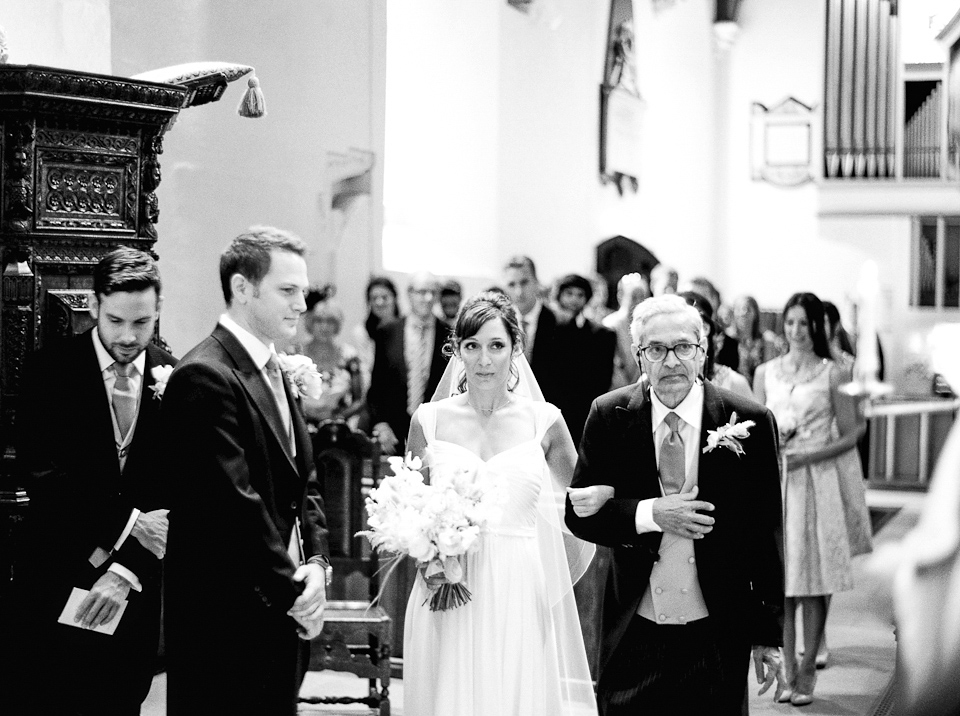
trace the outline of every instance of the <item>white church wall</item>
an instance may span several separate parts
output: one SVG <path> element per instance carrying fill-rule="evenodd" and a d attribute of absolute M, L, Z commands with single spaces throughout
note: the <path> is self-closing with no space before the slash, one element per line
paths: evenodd
<path fill-rule="evenodd" d="M 111 74 L 110 0 L 0 0 L 0 24 L 7 34 L 9 56 L 7 61 L 13 64 L 34 64 L 104 74 Z"/>
<path fill-rule="evenodd" d="M 233 61 L 254 66 L 266 99 L 267 115 L 251 121 L 235 114 L 246 80 L 237 80 L 218 103 L 184 110 L 166 139 L 162 165 L 158 251 L 167 288 L 164 333 L 176 352 L 182 353 L 211 329 L 224 306 L 217 273 L 217 257 L 229 240 L 250 225 L 266 224 L 288 229 L 304 238 L 311 250 L 307 263 L 312 282 L 335 282 L 348 315 L 360 316 L 366 276 L 378 262 L 377 244 L 382 167 L 383 23 L 383 0 L 360 2 L 348 0 L 285 0 L 257 5 L 255 13 L 247 4 L 180 1 L 157 3 L 142 0 L 114 2 L 114 65 L 116 74 L 126 75 L 164 66 L 199 60 Z M 372 196 L 358 198 L 346 213 L 330 212 L 327 152 L 343 152 L 353 147 L 376 153 Z"/>

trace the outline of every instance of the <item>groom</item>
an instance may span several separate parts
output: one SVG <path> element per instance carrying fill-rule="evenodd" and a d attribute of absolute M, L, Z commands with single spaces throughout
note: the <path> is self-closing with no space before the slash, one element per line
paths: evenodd
<path fill-rule="evenodd" d="M 310 640 L 322 630 L 328 550 L 324 517 L 307 429 L 294 394 L 278 366 L 274 343 L 287 344 L 295 334 L 308 282 L 302 239 L 270 227 L 254 227 L 235 239 L 220 257 L 220 281 L 227 307 L 212 334 L 187 354 L 172 375 L 164 392 L 162 414 L 172 483 L 169 537 L 165 577 L 166 650 L 168 662 L 167 712 L 172 716 L 200 714 L 265 714 L 294 716 Z"/>
<path fill-rule="evenodd" d="M 594 402 L 585 427 L 567 509 L 567 525 L 581 538 L 614 548 L 604 603 L 598 698 L 603 715 L 706 713 L 737 716 L 744 712 L 745 680 L 751 648 L 762 694 L 777 678 L 776 698 L 784 687 L 779 650 L 782 640 L 783 584 L 782 537 L 777 435 L 772 413 L 759 405 L 697 378 L 703 365 L 703 332 L 699 313 L 675 295 L 646 299 L 636 310 L 631 328 L 637 357 L 648 380 L 603 395 Z M 736 412 L 736 423 L 755 422 L 741 441 L 742 455 L 724 444 L 708 450 L 708 434 L 730 423 Z M 579 505 L 582 487 L 612 484 L 616 496 L 590 517 Z"/>

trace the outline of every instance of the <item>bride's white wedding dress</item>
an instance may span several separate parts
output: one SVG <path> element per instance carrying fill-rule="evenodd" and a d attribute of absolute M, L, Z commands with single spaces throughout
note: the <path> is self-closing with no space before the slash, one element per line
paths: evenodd
<path fill-rule="evenodd" d="M 437 402 L 421 405 L 418 416 L 427 444 L 424 460 L 437 480 L 450 472 L 443 467 L 475 469 L 479 474 L 501 478 L 508 497 L 499 517 L 481 537 L 478 550 L 466 556 L 465 582 L 473 597 L 465 605 L 446 611 L 431 612 L 426 602 L 432 594 L 418 573 L 406 613 L 404 648 L 404 712 L 410 716 L 538 716 L 597 714 L 586 657 L 559 533 L 556 501 L 540 442 L 560 411 L 550 403 L 536 403 L 536 436 L 485 460 L 460 445 L 436 439 Z"/>

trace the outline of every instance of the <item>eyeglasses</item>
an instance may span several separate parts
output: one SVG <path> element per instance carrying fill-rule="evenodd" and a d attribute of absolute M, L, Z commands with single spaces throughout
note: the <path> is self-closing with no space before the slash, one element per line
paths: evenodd
<path fill-rule="evenodd" d="M 654 363 L 664 361 L 671 350 L 679 360 L 689 360 L 695 357 L 701 345 L 693 343 L 683 342 L 670 347 L 662 345 L 651 345 L 638 349 L 638 355 L 641 355 L 649 361 Z"/>

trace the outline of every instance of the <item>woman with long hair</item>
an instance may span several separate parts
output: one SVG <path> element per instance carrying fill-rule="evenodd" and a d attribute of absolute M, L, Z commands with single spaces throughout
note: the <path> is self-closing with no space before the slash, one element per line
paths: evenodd
<path fill-rule="evenodd" d="M 366 317 L 362 323 L 354 327 L 352 334 L 353 345 L 360 354 L 362 366 L 367 377 L 369 377 L 374 355 L 374 343 L 373 336 L 379 326 L 389 321 L 395 320 L 400 317 L 397 287 L 389 277 L 376 275 L 370 278 L 367 285 L 365 294 L 368 309 Z"/>
<path fill-rule="evenodd" d="M 746 295 L 740 297 L 734 302 L 731 332 L 738 342 L 739 360 L 738 371 L 752 384 L 755 372 L 759 365 L 776 357 L 781 351 L 777 344 L 776 337 L 770 332 L 762 331 L 760 325 L 760 310 L 757 301 L 751 296 Z"/>
<path fill-rule="evenodd" d="M 787 301 L 783 313 L 784 331 L 789 348 L 786 354 L 758 367 L 753 386 L 757 399 L 765 404 L 777 418 L 783 462 L 785 593 L 784 657 L 791 691 L 781 698 L 799 706 L 811 703 L 816 679 L 816 653 L 823 636 L 830 595 L 853 588 L 852 557 L 870 551 L 870 521 L 865 499 L 861 467 L 855 446 L 864 429 L 855 400 L 839 391 L 846 378 L 846 372 L 832 359 L 825 330 L 824 309 L 819 299 L 812 293 L 796 293 Z M 797 613 L 802 611 L 804 655 L 798 662 Z M 860 487 L 857 493 L 845 488 L 846 484 Z"/>

